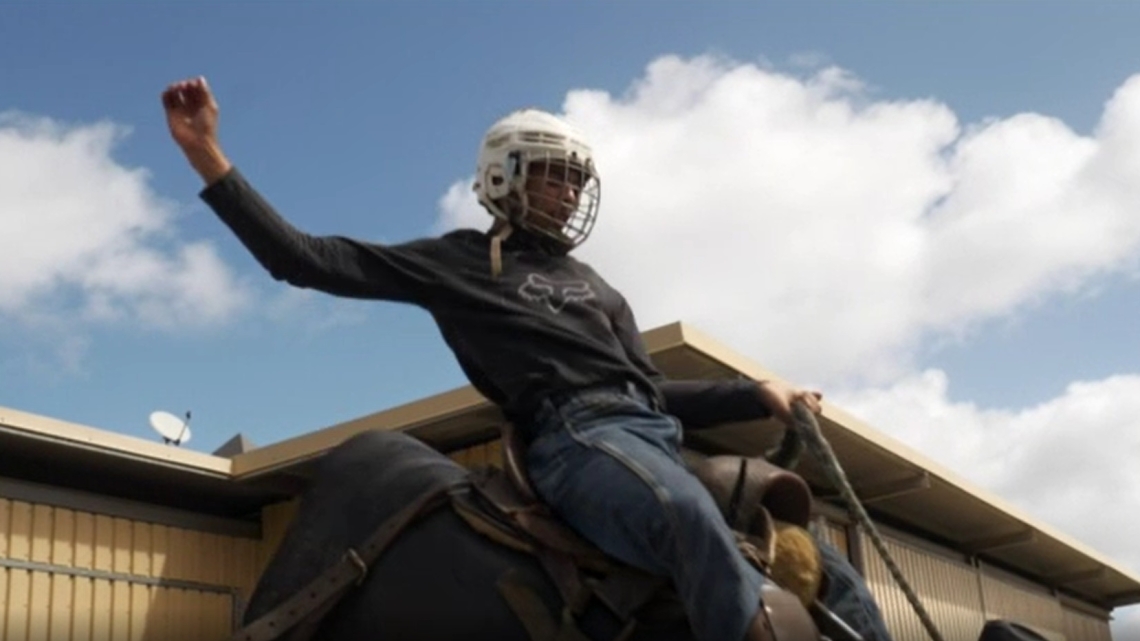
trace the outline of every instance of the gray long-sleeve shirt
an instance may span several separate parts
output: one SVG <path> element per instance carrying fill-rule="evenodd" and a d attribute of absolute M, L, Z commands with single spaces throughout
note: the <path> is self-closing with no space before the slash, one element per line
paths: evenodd
<path fill-rule="evenodd" d="M 527 420 L 545 395 L 592 386 L 632 382 L 651 394 L 688 429 L 769 416 L 752 381 L 667 381 L 651 363 L 627 300 L 587 265 L 570 256 L 545 250 L 542 242 L 518 230 L 502 246 L 502 274 L 493 278 L 490 263 L 490 237 L 485 231 L 465 230 L 399 244 L 383 245 L 337 236 L 314 236 L 299 231 L 281 217 L 236 169 L 202 191 L 201 197 L 275 279 L 338 296 L 409 303 L 428 310 L 473 386 L 501 409 L 525 433 Z"/>

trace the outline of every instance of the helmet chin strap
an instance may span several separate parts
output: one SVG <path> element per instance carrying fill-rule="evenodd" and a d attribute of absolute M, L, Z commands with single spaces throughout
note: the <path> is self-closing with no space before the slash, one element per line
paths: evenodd
<path fill-rule="evenodd" d="M 502 271 L 502 259 L 501 244 L 513 233 L 514 229 L 511 223 L 498 218 L 492 228 L 490 256 L 492 274 L 493 278 L 498 278 Z"/>
<path fill-rule="evenodd" d="M 528 194 L 524 193 L 512 193 L 498 203 L 505 211 L 509 218 L 497 217 L 489 232 L 491 236 L 490 257 L 492 277 L 497 279 L 502 274 L 502 244 L 515 232 L 516 228 L 521 229 L 522 233 L 532 235 L 540 246 L 553 255 L 565 255 L 571 249 L 548 234 L 536 232 L 525 222 L 524 214 L 527 210 L 528 204 Z"/>
<path fill-rule="evenodd" d="M 502 274 L 502 244 L 511 236 L 515 229 L 513 222 L 518 210 L 525 211 L 527 202 L 527 196 L 525 192 L 521 194 L 510 194 L 500 201 L 500 206 L 505 208 L 508 213 L 508 219 L 497 218 L 491 229 L 491 239 L 490 256 L 492 277 L 496 279 Z M 513 202 L 512 196 L 518 200 Z"/>

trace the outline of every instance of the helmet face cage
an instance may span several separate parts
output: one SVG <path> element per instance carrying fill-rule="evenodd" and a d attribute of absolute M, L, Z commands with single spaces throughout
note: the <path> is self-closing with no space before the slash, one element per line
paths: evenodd
<path fill-rule="evenodd" d="M 573 128 L 551 115 L 535 110 L 522 110 L 504 119 L 491 128 L 484 140 L 480 155 L 474 187 L 479 201 L 491 215 L 535 234 L 554 240 L 568 251 L 585 241 L 594 226 L 600 202 L 600 182 L 594 165 L 590 148 Z"/>
<path fill-rule="evenodd" d="M 513 164 L 517 166 L 509 199 L 508 209 L 518 209 L 510 212 L 512 222 L 527 230 L 553 239 L 568 248 L 576 247 L 586 239 L 593 228 L 600 200 L 600 183 L 589 160 L 584 161 L 573 154 L 546 151 L 517 156 Z"/>

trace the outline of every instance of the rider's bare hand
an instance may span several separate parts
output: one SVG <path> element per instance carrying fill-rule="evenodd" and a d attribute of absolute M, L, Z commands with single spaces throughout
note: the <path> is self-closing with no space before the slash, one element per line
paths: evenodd
<path fill-rule="evenodd" d="M 162 100 L 171 136 L 206 183 L 210 184 L 227 173 L 231 166 L 222 152 L 217 139 L 218 118 L 219 108 L 204 77 L 197 78 L 172 83 L 162 92 Z"/>
<path fill-rule="evenodd" d="M 812 390 L 805 390 L 787 386 L 771 381 L 760 381 L 759 385 L 761 400 L 771 412 L 773 416 L 788 426 L 792 426 L 795 421 L 792 409 L 793 403 L 800 402 L 812 413 L 818 415 L 822 413 L 822 393 Z"/>

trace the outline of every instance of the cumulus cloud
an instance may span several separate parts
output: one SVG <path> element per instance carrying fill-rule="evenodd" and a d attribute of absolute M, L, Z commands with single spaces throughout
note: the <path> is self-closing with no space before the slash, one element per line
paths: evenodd
<path fill-rule="evenodd" d="M 127 132 L 113 124 L 67 125 L 47 119 L 9 112 L 0 114 L 0 238 L 6 240 L 0 254 L 0 317 L 31 327 L 122 322 L 167 329 L 210 325 L 226 320 L 242 308 L 247 295 L 209 243 L 179 240 L 173 228 L 174 207 L 151 191 L 144 171 L 122 166 L 111 157 L 114 145 Z"/>
<path fill-rule="evenodd" d="M 855 76 L 833 66 L 802 77 L 721 59 L 664 57 L 650 64 L 644 76 L 620 96 L 585 88 L 567 94 L 563 115 L 586 129 L 595 144 L 603 182 L 602 212 L 593 237 L 579 251 L 627 294 L 645 327 L 678 320 L 693 322 L 794 379 L 818 384 L 885 383 L 910 370 L 918 344 L 934 335 L 960 335 L 986 320 L 1021 312 L 1047 297 L 1091 286 L 1096 276 L 1135 268 L 1140 239 L 1140 216 L 1135 215 L 1140 183 L 1132 179 L 1140 168 L 1140 76 L 1124 84 L 1108 102 L 1096 132 L 1083 137 L 1055 119 L 1033 113 L 963 126 L 949 107 L 933 100 L 871 100 Z M 440 226 L 487 225 L 463 178 L 441 200 Z"/>
<path fill-rule="evenodd" d="M 1135 572 L 1140 571 L 1140 552 L 1135 543 L 1140 527 L 1140 467 L 1134 463 L 1140 449 L 1140 375 L 1119 375 L 1096 381 L 1072 382 L 1061 396 L 1035 406 L 1015 411 L 993 411 L 949 399 L 946 374 L 932 370 L 907 377 L 888 387 L 851 393 L 832 399 L 849 412 L 1014 505 Z M 1113 626 L 1115 638 L 1131 639 L 1140 637 L 1140 613 L 1136 607 L 1119 610 Z"/>
<path fill-rule="evenodd" d="M 1140 531 L 1140 498 L 1134 490 L 1140 486 L 1140 468 L 1132 462 L 1140 448 L 1140 375 L 1120 375 L 1097 381 L 1071 383 L 1062 395 L 1035 406 L 1015 411 L 986 410 L 967 402 L 950 401 L 946 376 L 936 369 L 904 378 L 889 387 L 849 393 L 832 400 L 845 409 L 938 462 L 1083 541 L 1136 568 L 1140 568 L 1140 551 L 1135 546 L 1136 531 Z"/>
<path fill-rule="evenodd" d="M 593 237 L 579 251 L 629 297 L 643 328 L 678 320 L 690 322 L 791 380 L 824 386 L 834 403 L 1135 571 L 1140 567 L 1134 536 L 1140 528 L 1140 469 L 1131 462 L 1140 446 L 1140 375 L 1074 383 L 1057 398 L 1023 409 L 990 409 L 948 400 L 946 375 L 939 371 L 915 372 L 916 355 L 931 340 L 965 337 L 982 322 L 1024 314 L 1050 297 L 1085 293 L 1100 286 L 1109 274 L 1135 274 L 1140 238 L 1140 75 L 1124 82 L 1106 102 L 1096 129 L 1083 135 L 1050 116 L 1033 113 L 963 124 L 948 106 L 935 100 L 873 100 L 856 76 L 834 66 L 799 75 L 712 57 L 662 57 L 620 96 L 587 88 L 567 93 L 562 114 L 585 129 L 595 144 L 602 178 L 602 212 Z M 470 192 L 470 178 L 461 178 L 440 198 L 439 228 L 488 225 Z M 1131 608 L 1117 611 L 1116 638 L 1140 635 L 1140 616 Z"/>

